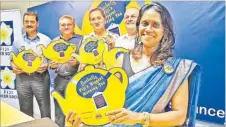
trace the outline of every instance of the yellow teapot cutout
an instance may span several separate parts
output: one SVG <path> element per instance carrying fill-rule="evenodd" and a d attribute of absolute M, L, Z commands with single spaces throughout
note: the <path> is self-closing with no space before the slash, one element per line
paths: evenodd
<path fill-rule="evenodd" d="M 46 49 L 45 46 L 41 44 L 40 45 L 40 46 L 45 57 L 49 59 L 58 63 L 64 63 L 69 60 L 71 59 L 71 54 L 76 51 L 76 45 L 72 43 L 70 44 L 64 40 L 62 39 L 58 40 L 57 40 L 50 43 L 47 47 Z"/>
<path fill-rule="evenodd" d="M 87 38 L 82 44 L 79 49 L 79 54 L 73 53 L 71 56 L 75 58 L 81 63 L 85 64 L 89 64 L 94 65 L 100 63 L 103 59 L 103 55 L 104 49 L 105 47 L 103 42 L 98 40 L 99 39 L 93 38 Z"/>
<path fill-rule="evenodd" d="M 12 57 L 13 62 L 21 69 L 22 69 L 22 71 L 27 73 L 30 74 L 36 71 L 37 71 L 37 70 L 43 62 L 44 61 L 44 57 L 43 56 L 39 56 L 34 52 L 31 50 L 24 50 L 20 52 L 17 56 L 12 52 L 10 53 Z"/>
<path fill-rule="evenodd" d="M 79 55 L 75 53 L 74 52 L 71 56 L 75 58 L 81 63 L 94 65 L 99 63 L 103 61 L 105 63 L 107 71 L 108 70 L 112 68 L 116 65 L 117 58 L 120 54 L 124 52 L 128 52 L 130 50 L 125 49 L 120 47 L 121 48 L 114 48 L 109 50 L 108 45 L 102 41 L 104 41 L 104 38 L 99 39 L 97 38 L 90 37 L 85 40 L 79 49 Z"/>
<path fill-rule="evenodd" d="M 125 52 L 129 52 L 129 50 L 124 48 L 118 47 L 113 48 L 109 50 L 108 46 L 105 45 L 105 49 L 103 55 L 103 61 L 105 65 L 107 70 L 111 69 L 111 68 L 115 67 L 117 60 L 117 59 L 121 54 Z"/>
<path fill-rule="evenodd" d="M 98 39 L 103 42 L 105 42 L 105 46 L 103 56 L 103 61 L 105 65 L 107 70 L 111 69 L 111 68 L 115 67 L 117 60 L 118 56 L 124 52 L 128 52 L 130 51 L 124 48 L 119 47 L 109 48 L 108 44 L 107 43 L 112 40 L 113 40 L 113 37 L 110 35 L 108 35 L 100 38 L 98 38 Z"/>
<path fill-rule="evenodd" d="M 84 70 L 76 74 L 67 85 L 65 93 L 65 99 L 58 93 L 54 91 L 52 92 L 52 96 L 56 99 L 60 106 L 64 114 L 67 115 L 71 110 L 77 112 L 75 113 L 81 116 L 81 120 L 84 124 L 89 125 L 103 125 L 109 123 L 108 118 L 105 114 L 106 112 L 120 108 L 124 106 L 125 99 L 126 97 L 125 93 L 128 83 L 128 78 L 125 72 L 122 68 L 113 68 L 108 71 L 101 69 L 96 69 L 91 65 L 87 65 Z M 115 73 L 121 73 L 121 80 L 115 76 Z"/>

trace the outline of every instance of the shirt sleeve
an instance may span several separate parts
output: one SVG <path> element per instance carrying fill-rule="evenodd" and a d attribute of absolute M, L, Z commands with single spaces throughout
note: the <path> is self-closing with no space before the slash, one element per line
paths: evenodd
<path fill-rule="evenodd" d="M 120 47 L 121 45 L 120 46 L 121 40 L 122 42 L 121 35 L 120 37 L 116 39 L 115 43 L 115 47 Z"/>
<path fill-rule="evenodd" d="M 17 56 L 19 53 L 17 43 L 17 41 L 14 41 L 13 43 L 11 52 L 12 52 Z M 12 60 L 12 56 L 10 54 L 9 58 L 10 62 Z"/>
<path fill-rule="evenodd" d="M 116 41 L 119 37 L 119 35 L 118 34 L 114 34 L 114 40 Z"/>
<path fill-rule="evenodd" d="M 46 46 L 45 44 L 46 48 L 51 42 L 51 39 L 47 36 L 46 41 Z"/>

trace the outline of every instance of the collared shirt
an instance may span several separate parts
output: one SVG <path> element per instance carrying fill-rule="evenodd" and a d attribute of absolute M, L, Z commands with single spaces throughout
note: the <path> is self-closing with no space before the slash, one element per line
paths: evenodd
<path fill-rule="evenodd" d="M 58 64 L 58 67 L 56 72 L 59 73 L 57 74 L 63 77 L 67 76 L 71 76 L 75 74 L 77 72 L 79 64 L 74 65 L 76 66 L 71 66 L 67 63 L 62 63 L 64 64 Z M 76 49 L 76 53 L 78 53 L 80 45 L 81 45 L 83 38 L 83 36 L 75 34 L 73 34 L 71 38 L 67 40 L 63 38 L 63 36 L 62 35 L 55 38 L 52 40 L 55 41 L 61 39 L 65 40 L 66 42 L 76 44 L 77 48 Z"/>
<path fill-rule="evenodd" d="M 135 45 L 135 38 L 132 38 L 127 35 L 129 34 L 125 34 L 121 36 L 116 40 L 115 47 L 122 47 L 130 50 L 134 49 Z"/>
<path fill-rule="evenodd" d="M 37 35 L 36 34 L 35 38 L 31 39 L 29 38 L 27 33 L 23 34 L 24 41 L 28 43 L 29 44 L 33 42 L 34 43 L 39 42 L 40 41 L 40 37 Z"/>
<path fill-rule="evenodd" d="M 41 55 L 42 55 L 42 51 L 39 45 L 42 44 L 46 47 L 47 47 L 47 46 L 51 41 L 51 39 L 45 35 L 41 33 L 37 33 L 37 36 L 33 39 L 29 39 L 26 33 L 24 34 L 16 40 L 14 42 L 12 46 L 12 50 L 15 54 L 16 55 L 20 54 L 18 53 L 24 50 L 30 50 L 30 49 L 34 51 L 36 54 Z M 10 57 L 10 60 L 12 60 L 12 57 Z"/>

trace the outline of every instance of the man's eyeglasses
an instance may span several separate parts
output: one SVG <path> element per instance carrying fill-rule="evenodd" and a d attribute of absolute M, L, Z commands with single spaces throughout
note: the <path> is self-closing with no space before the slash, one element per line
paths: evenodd
<path fill-rule="evenodd" d="M 72 24 L 66 24 L 64 23 L 60 25 L 63 27 L 67 27 L 65 26 L 71 27 L 74 25 Z"/>

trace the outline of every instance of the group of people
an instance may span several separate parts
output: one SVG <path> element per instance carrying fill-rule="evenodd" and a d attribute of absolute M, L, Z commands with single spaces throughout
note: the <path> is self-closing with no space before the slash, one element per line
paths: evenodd
<path fill-rule="evenodd" d="M 190 61 L 173 57 L 172 51 L 175 41 L 172 19 L 167 9 L 159 3 L 155 2 L 144 6 L 140 9 L 135 7 L 127 8 L 124 16 L 124 20 L 127 31 L 127 34 L 120 36 L 109 31 L 105 28 L 106 18 L 103 10 L 99 8 L 95 8 L 90 11 L 89 17 L 90 23 L 95 31 L 83 37 L 74 33 L 75 23 L 74 18 L 69 15 L 62 16 L 59 20 L 59 27 L 61 32 L 60 36 L 53 39 L 52 41 L 62 39 L 70 43 L 74 43 L 79 47 L 83 40 L 90 37 L 103 38 L 101 37 L 111 36 L 111 39 L 106 42 L 110 48 L 115 47 L 123 47 L 129 49 L 131 52 L 122 54 L 118 57 L 116 67 L 120 67 L 124 69 L 129 78 L 129 84 L 126 93 L 126 100 L 124 108 L 105 113 L 109 118 L 110 124 L 103 126 L 108 126 L 112 127 L 116 125 L 121 127 L 128 126 L 177 126 L 185 124 L 186 119 L 188 115 L 189 97 L 189 88 L 190 82 L 189 77 L 196 68 L 196 64 Z M 33 116 L 33 94 L 36 98 L 41 112 L 41 117 L 50 117 L 50 97 L 49 92 L 50 79 L 48 71 L 48 67 L 56 70 L 57 75 L 54 81 L 55 84 L 54 89 L 63 95 L 67 84 L 75 73 L 79 70 L 80 63 L 76 59 L 72 59 L 60 65 L 54 61 L 45 60 L 36 72 L 29 75 L 25 73 L 11 61 L 11 66 L 17 75 L 16 82 L 20 107 L 20 110 L 28 115 Z M 14 42 L 13 47 L 14 54 L 20 52 L 21 48 L 31 49 L 37 53 L 42 54 L 39 44 L 44 44 L 46 47 L 51 41 L 48 37 L 38 32 L 37 28 L 39 24 L 37 14 L 32 12 L 28 12 L 24 14 L 23 20 L 24 28 L 26 32 L 20 40 Z M 66 122 L 70 123 L 75 127 L 84 126 L 79 115 L 75 112 L 71 112 L 65 117 L 58 104 L 55 100 L 55 121 L 60 127 L 64 127 Z M 134 75 L 139 75 L 143 78 L 138 78 Z M 169 111 L 165 110 L 170 107 Z M 136 81 L 141 80 L 140 83 Z"/>

